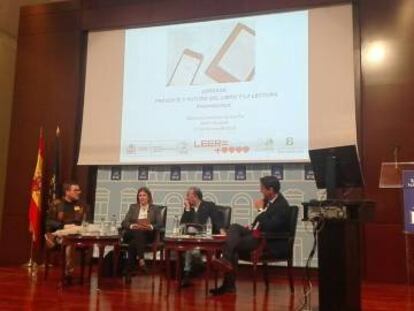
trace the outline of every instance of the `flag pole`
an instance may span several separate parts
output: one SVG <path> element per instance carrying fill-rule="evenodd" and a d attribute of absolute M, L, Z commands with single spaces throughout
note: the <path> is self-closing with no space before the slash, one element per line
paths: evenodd
<path fill-rule="evenodd" d="M 45 150 L 43 132 L 43 127 L 40 127 L 40 131 L 39 135 L 37 157 L 36 164 L 32 180 L 31 187 L 31 197 L 29 205 L 29 231 L 31 232 L 30 257 L 28 262 L 24 265 L 28 270 L 32 271 L 37 268 L 37 263 L 33 259 L 34 243 L 38 241 L 40 233 L 39 230 L 40 215 L 41 211 L 39 209 L 41 208 L 42 184 L 43 171 L 44 153 Z"/>
<path fill-rule="evenodd" d="M 28 269 L 28 270 L 32 269 L 36 269 L 37 268 L 37 264 L 33 259 L 33 244 L 34 244 L 32 239 L 31 239 L 30 256 L 28 262 L 23 265 L 23 267 Z"/>

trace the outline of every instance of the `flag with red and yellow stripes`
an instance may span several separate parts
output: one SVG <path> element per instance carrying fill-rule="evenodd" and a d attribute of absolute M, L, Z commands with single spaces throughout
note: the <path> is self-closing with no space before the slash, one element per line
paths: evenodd
<path fill-rule="evenodd" d="M 36 245 L 39 240 L 41 227 L 41 209 L 42 187 L 43 170 L 44 162 L 45 145 L 42 128 L 39 137 L 38 148 L 38 152 L 36 165 L 32 181 L 31 188 L 31 195 L 29 209 L 29 230 L 32 235 L 32 240 Z"/>

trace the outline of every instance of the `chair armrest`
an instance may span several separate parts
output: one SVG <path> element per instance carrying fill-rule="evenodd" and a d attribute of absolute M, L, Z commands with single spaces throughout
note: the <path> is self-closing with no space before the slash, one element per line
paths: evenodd
<path fill-rule="evenodd" d="M 164 227 L 160 228 L 157 229 L 159 236 L 159 242 L 162 242 L 166 234 L 166 228 Z"/>
<path fill-rule="evenodd" d="M 154 229 L 154 239 L 152 243 L 151 244 L 151 248 L 154 250 L 152 251 L 156 251 L 162 244 L 165 233 L 165 228 L 157 228 L 159 229 Z"/>
<path fill-rule="evenodd" d="M 154 227 L 154 239 L 153 244 L 152 242 L 153 247 L 157 247 L 160 244 L 163 237 L 165 233 L 165 228 L 159 228 L 155 229 Z"/>

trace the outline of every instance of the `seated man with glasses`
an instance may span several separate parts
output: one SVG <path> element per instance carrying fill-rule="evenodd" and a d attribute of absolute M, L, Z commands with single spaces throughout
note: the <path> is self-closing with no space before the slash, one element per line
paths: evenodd
<path fill-rule="evenodd" d="M 212 226 L 213 233 L 218 233 L 225 234 L 224 225 L 224 216 L 216 208 L 215 203 L 203 200 L 203 195 L 201 190 L 197 187 L 190 187 L 187 192 L 185 201 L 184 202 L 184 211 L 182 215 L 180 223 L 185 225 L 186 224 L 193 224 L 205 226 L 209 220 Z M 190 281 L 190 274 L 192 269 L 196 270 L 196 266 L 201 266 L 201 259 L 199 251 L 190 251 L 185 253 L 185 258 L 184 273 L 181 285 L 181 287 L 188 287 L 192 285 Z"/>
<path fill-rule="evenodd" d="M 63 183 L 63 190 L 64 194 L 61 200 L 56 200 L 50 208 L 49 215 L 54 214 L 47 222 L 49 226 L 49 231 L 55 229 L 55 231 L 46 233 L 45 236 L 47 247 L 52 248 L 61 243 L 63 236 L 71 234 L 77 234 L 81 233 L 81 224 L 86 218 L 87 206 L 80 201 L 81 190 L 79 184 L 73 181 Z M 74 269 L 73 264 L 73 251 L 71 247 L 67 245 L 66 250 L 66 262 L 65 273 L 68 281 L 70 281 L 71 275 Z"/>

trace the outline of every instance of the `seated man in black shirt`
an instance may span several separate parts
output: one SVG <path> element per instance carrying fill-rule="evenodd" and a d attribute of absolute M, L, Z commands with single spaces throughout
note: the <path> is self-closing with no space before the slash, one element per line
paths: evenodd
<path fill-rule="evenodd" d="M 218 233 L 225 234 L 224 225 L 224 217 L 216 208 L 214 202 L 204 201 L 202 191 L 197 187 L 190 187 L 187 192 L 185 201 L 184 202 L 184 211 L 182 215 L 180 223 L 183 224 L 197 224 L 205 226 L 210 218 L 212 226 L 212 230 L 214 234 Z M 186 252 L 185 257 L 184 275 L 181 286 L 186 287 L 190 285 L 189 276 L 192 265 L 193 256 L 199 255 L 199 252 Z"/>
<path fill-rule="evenodd" d="M 235 270 L 238 260 L 238 253 L 250 252 L 259 246 L 260 240 L 260 232 L 267 233 L 274 233 L 287 232 L 289 228 L 289 204 L 280 192 L 280 184 L 277 178 L 273 176 L 265 176 L 260 179 L 260 190 L 263 195 L 263 199 L 256 202 L 256 207 L 259 212 L 251 226 L 244 227 L 238 224 L 232 224 L 228 231 L 225 245 L 223 249 L 223 257 L 212 261 L 213 266 L 217 269 L 225 272 L 224 280 L 221 287 L 209 291 L 214 295 L 221 295 L 227 293 L 235 292 Z M 287 245 L 273 245 L 277 248 L 287 248 Z"/>
<path fill-rule="evenodd" d="M 46 245 L 51 248 L 55 246 L 56 244 L 61 242 L 61 237 L 70 234 L 77 234 L 81 233 L 81 225 L 86 216 L 86 206 L 79 201 L 81 192 L 79 184 L 71 181 L 63 183 L 63 190 L 64 194 L 61 200 L 56 200 L 51 208 L 52 208 L 56 218 L 49 221 L 53 224 L 54 229 L 59 229 L 53 232 L 45 233 Z M 69 277 L 73 270 L 72 251 L 70 247 L 66 247 L 66 275 Z"/>

